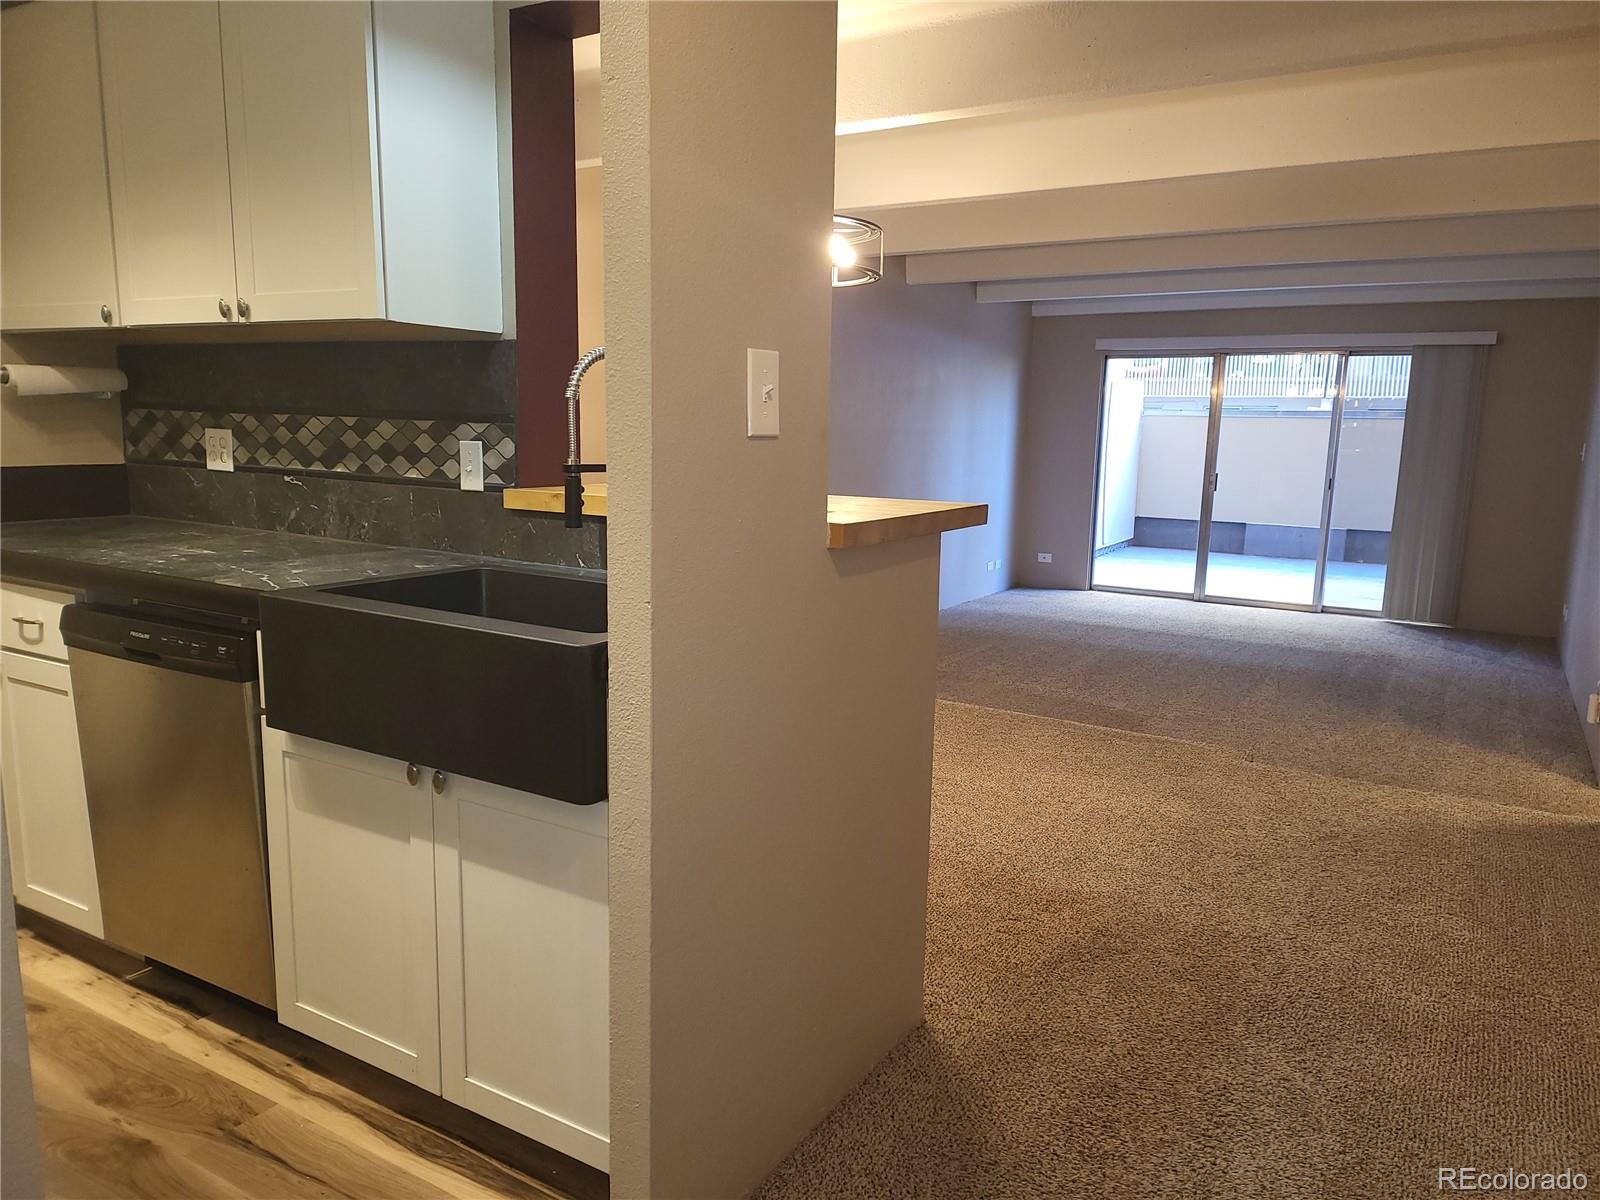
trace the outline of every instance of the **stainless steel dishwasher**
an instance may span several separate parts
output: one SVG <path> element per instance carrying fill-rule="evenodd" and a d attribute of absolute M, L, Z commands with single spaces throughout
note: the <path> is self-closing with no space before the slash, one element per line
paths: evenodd
<path fill-rule="evenodd" d="M 106 940 L 268 1007 L 276 1008 L 266 861 L 255 638 L 247 629 L 219 629 L 163 613 L 157 616 L 78 603 L 64 609 L 60 626 L 68 652 Z"/>

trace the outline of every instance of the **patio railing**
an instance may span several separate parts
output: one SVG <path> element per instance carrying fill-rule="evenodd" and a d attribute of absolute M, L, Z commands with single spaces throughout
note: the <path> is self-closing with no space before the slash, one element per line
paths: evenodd
<path fill-rule="evenodd" d="M 1225 366 L 1224 397 L 1228 407 L 1239 401 L 1243 408 L 1297 410 L 1329 408 L 1337 391 L 1337 358 L 1327 353 L 1229 355 Z M 1157 410 L 1189 411 L 1209 403 L 1213 366 L 1212 356 L 1121 358 L 1111 360 L 1112 378 L 1139 381 L 1146 404 Z M 1349 360 L 1345 407 L 1353 414 L 1403 410 L 1409 379 L 1410 355 L 1352 355 Z"/>

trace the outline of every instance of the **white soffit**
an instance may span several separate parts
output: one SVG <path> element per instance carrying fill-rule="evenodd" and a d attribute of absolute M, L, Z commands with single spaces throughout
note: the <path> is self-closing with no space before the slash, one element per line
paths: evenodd
<path fill-rule="evenodd" d="M 1467 331 L 1463 332 L 1437 332 L 1230 336 L 1159 338 L 1102 338 L 1096 340 L 1095 350 L 1115 353 L 1217 352 L 1232 351 L 1344 349 L 1411 347 L 1423 345 L 1495 345 L 1498 339 L 1497 331 Z"/>
<path fill-rule="evenodd" d="M 1530 46 L 1440 56 L 1419 62 L 1384 63 L 1097 100 L 1056 102 L 1004 114 L 885 127 L 840 138 L 836 147 L 835 202 L 842 209 L 884 207 L 1307 166 L 1588 141 L 1600 138 L 1600 61 L 1588 36 Z"/>

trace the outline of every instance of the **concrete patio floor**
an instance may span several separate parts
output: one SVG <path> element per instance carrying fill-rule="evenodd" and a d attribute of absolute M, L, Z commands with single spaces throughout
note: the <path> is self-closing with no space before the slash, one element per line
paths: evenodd
<path fill-rule="evenodd" d="M 1311 604 L 1315 569 L 1314 560 L 1212 552 L 1208 558 L 1207 594 L 1212 597 L 1298 604 Z M 1094 559 L 1092 581 L 1093 585 L 1188 594 L 1193 591 L 1196 554 L 1191 550 L 1129 545 Z M 1385 565 L 1330 561 L 1327 565 L 1324 593 L 1324 606 L 1376 612 L 1382 610 Z"/>

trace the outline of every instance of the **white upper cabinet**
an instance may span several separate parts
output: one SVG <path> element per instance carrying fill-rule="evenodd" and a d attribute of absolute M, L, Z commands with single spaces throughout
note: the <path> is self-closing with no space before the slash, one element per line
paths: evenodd
<path fill-rule="evenodd" d="M 376 84 L 373 71 L 371 6 L 361 3 L 330 3 L 271 2 L 222 5 L 221 21 L 238 290 L 253 322 L 385 317 L 380 261 Z"/>
<path fill-rule="evenodd" d="M 4 159 L 0 176 L 0 322 L 7 330 L 81 328 L 120 323 L 107 183 L 94 7 L 85 3 L 38 3 L 9 8 L 4 14 L 0 50 L 0 142 Z"/>
<path fill-rule="evenodd" d="M 125 1 L 98 5 L 107 148 L 121 300 L 125 325 L 218 323 L 232 318 L 237 299 L 227 123 L 224 116 L 221 39 L 217 3 Z"/>
<path fill-rule="evenodd" d="M 380 320 L 484 332 L 501 331 L 500 193 L 492 5 L 486 0 L 327 0 L 317 3 L 117 0 L 113 3 L 37 3 L 6 11 L 4 22 L 4 275 L 0 319 L 10 329 L 357 320 Z"/>

